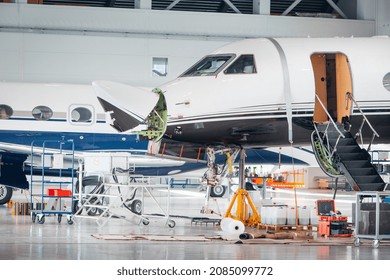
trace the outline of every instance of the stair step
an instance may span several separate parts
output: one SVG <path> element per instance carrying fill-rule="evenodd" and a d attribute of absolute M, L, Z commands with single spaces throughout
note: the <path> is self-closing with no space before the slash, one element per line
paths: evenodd
<path fill-rule="evenodd" d="M 349 168 L 348 170 L 352 177 L 355 176 L 360 176 L 373 175 L 377 175 L 377 172 L 375 168 L 371 167 L 367 167 L 365 168 Z"/>
<path fill-rule="evenodd" d="M 366 184 L 358 184 L 360 191 L 383 191 L 386 185 L 385 183 L 370 183 Z"/>
<path fill-rule="evenodd" d="M 367 160 L 353 160 L 351 161 L 347 160 L 343 161 L 343 163 L 346 167 L 347 169 L 354 168 L 371 168 L 372 166 L 370 161 L 366 159 Z"/>
<path fill-rule="evenodd" d="M 342 162 L 343 161 L 361 160 L 369 160 L 366 153 L 345 153 L 337 152 Z"/>
<path fill-rule="evenodd" d="M 356 141 L 352 138 L 340 138 L 338 143 L 337 147 L 344 146 L 357 146 Z M 329 138 L 329 142 L 333 147 L 336 144 L 337 138 Z"/>
<path fill-rule="evenodd" d="M 346 146 L 340 145 L 342 146 L 338 145 L 337 148 L 337 153 L 354 153 L 361 152 L 361 148 L 359 146 L 351 145 Z"/>
<path fill-rule="evenodd" d="M 365 176 L 353 176 L 353 178 L 358 185 L 362 184 L 377 183 L 383 183 L 383 179 L 378 175 L 367 175 Z"/>

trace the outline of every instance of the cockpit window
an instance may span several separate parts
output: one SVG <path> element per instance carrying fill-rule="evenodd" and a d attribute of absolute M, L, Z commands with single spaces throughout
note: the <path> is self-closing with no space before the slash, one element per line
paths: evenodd
<path fill-rule="evenodd" d="M 45 106 L 37 106 L 32 110 L 32 114 L 35 119 L 38 120 L 48 120 L 53 116 L 53 112 L 49 107 Z"/>
<path fill-rule="evenodd" d="M 256 73 L 256 67 L 254 57 L 254 55 L 250 54 L 244 54 L 246 55 L 242 55 L 231 64 L 224 72 L 226 74 L 249 74 Z"/>
<path fill-rule="evenodd" d="M 197 63 L 183 74 L 181 75 L 184 76 L 203 76 L 216 75 L 229 61 L 235 57 L 233 54 L 228 54 L 224 55 L 217 55 L 207 56 Z"/>
<path fill-rule="evenodd" d="M 6 119 L 10 118 L 13 114 L 13 109 L 9 106 L 4 104 L 0 104 L 0 119 Z"/>

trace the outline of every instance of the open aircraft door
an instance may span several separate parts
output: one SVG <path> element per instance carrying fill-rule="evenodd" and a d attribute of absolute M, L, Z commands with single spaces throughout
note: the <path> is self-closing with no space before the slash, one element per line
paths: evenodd
<path fill-rule="evenodd" d="M 315 53 L 311 55 L 311 59 L 315 81 L 315 93 L 318 97 L 334 121 L 341 124 L 349 121 L 352 110 L 352 102 L 349 96 L 353 93 L 351 72 L 348 59 L 346 55 L 341 53 Z M 313 121 L 316 123 L 326 123 L 330 119 L 316 97 L 315 99 L 315 105 L 313 117 Z"/>

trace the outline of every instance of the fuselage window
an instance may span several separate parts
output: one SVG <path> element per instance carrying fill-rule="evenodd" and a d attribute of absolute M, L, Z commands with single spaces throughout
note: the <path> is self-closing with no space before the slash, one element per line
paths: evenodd
<path fill-rule="evenodd" d="M 92 123 L 93 121 L 93 117 L 92 108 L 81 106 L 73 106 L 75 107 L 71 108 L 71 114 L 70 112 L 71 122 L 74 123 Z"/>
<path fill-rule="evenodd" d="M 207 56 L 201 60 L 184 73 L 182 76 L 205 76 L 216 75 L 230 60 L 234 58 L 234 54 L 227 54 L 225 55 L 217 55 Z"/>
<path fill-rule="evenodd" d="M 226 74 L 249 74 L 256 73 L 256 67 L 254 57 L 254 55 L 250 54 L 244 54 L 246 55 L 242 55 L 231 64 L 224 72 Z"/>
<path fill-rule="evenodd" d="M 390 90 L 390 72 L 386 74 L 383 79 L 383 85 L 389 92 Z"/>
<path fill-rule="evenodd" d="M 0 119 L 6 119 L 10 118 L 13 114 L 13 109 L 9 106 L 4 104 L 0 104 Z"/>
<path fill-rule="evenodd" d="M 53 116 L 53 112 L 49 107 L 45 106 L 37 106 L 32 110 L 32 114 L 35 119 L 38 120 L 48 120 Z"/>

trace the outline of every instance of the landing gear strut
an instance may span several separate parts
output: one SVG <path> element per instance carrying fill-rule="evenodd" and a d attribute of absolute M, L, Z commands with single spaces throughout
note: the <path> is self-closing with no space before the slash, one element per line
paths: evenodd
<path fill-rule="evenodd" d="M 233 173 L 232 168 L 232 163 L 235 159 L 238 154 L 239 149 L 234 149 L 231 155 L 230 153 L 231 149 L 226 149 L 220 150 L 216 152 L 213 148 L 208 148 L 207 151 L 208 164 L 207 165 L 208 168 L 204 175 L 202 179 L 207 187 L 207 191 L 205 205 L 201 211 L 203 213 L 212 213 L 214 212 L 209 210 L 209 197 L 222 197 L 226 191 L 226 187 L 222 183 L 229 170 L 229 173 Z M 225 153 L 227 158 L 225 163 L 222 167 L 216 163 L 215 156 L 216 153 Z"/>

